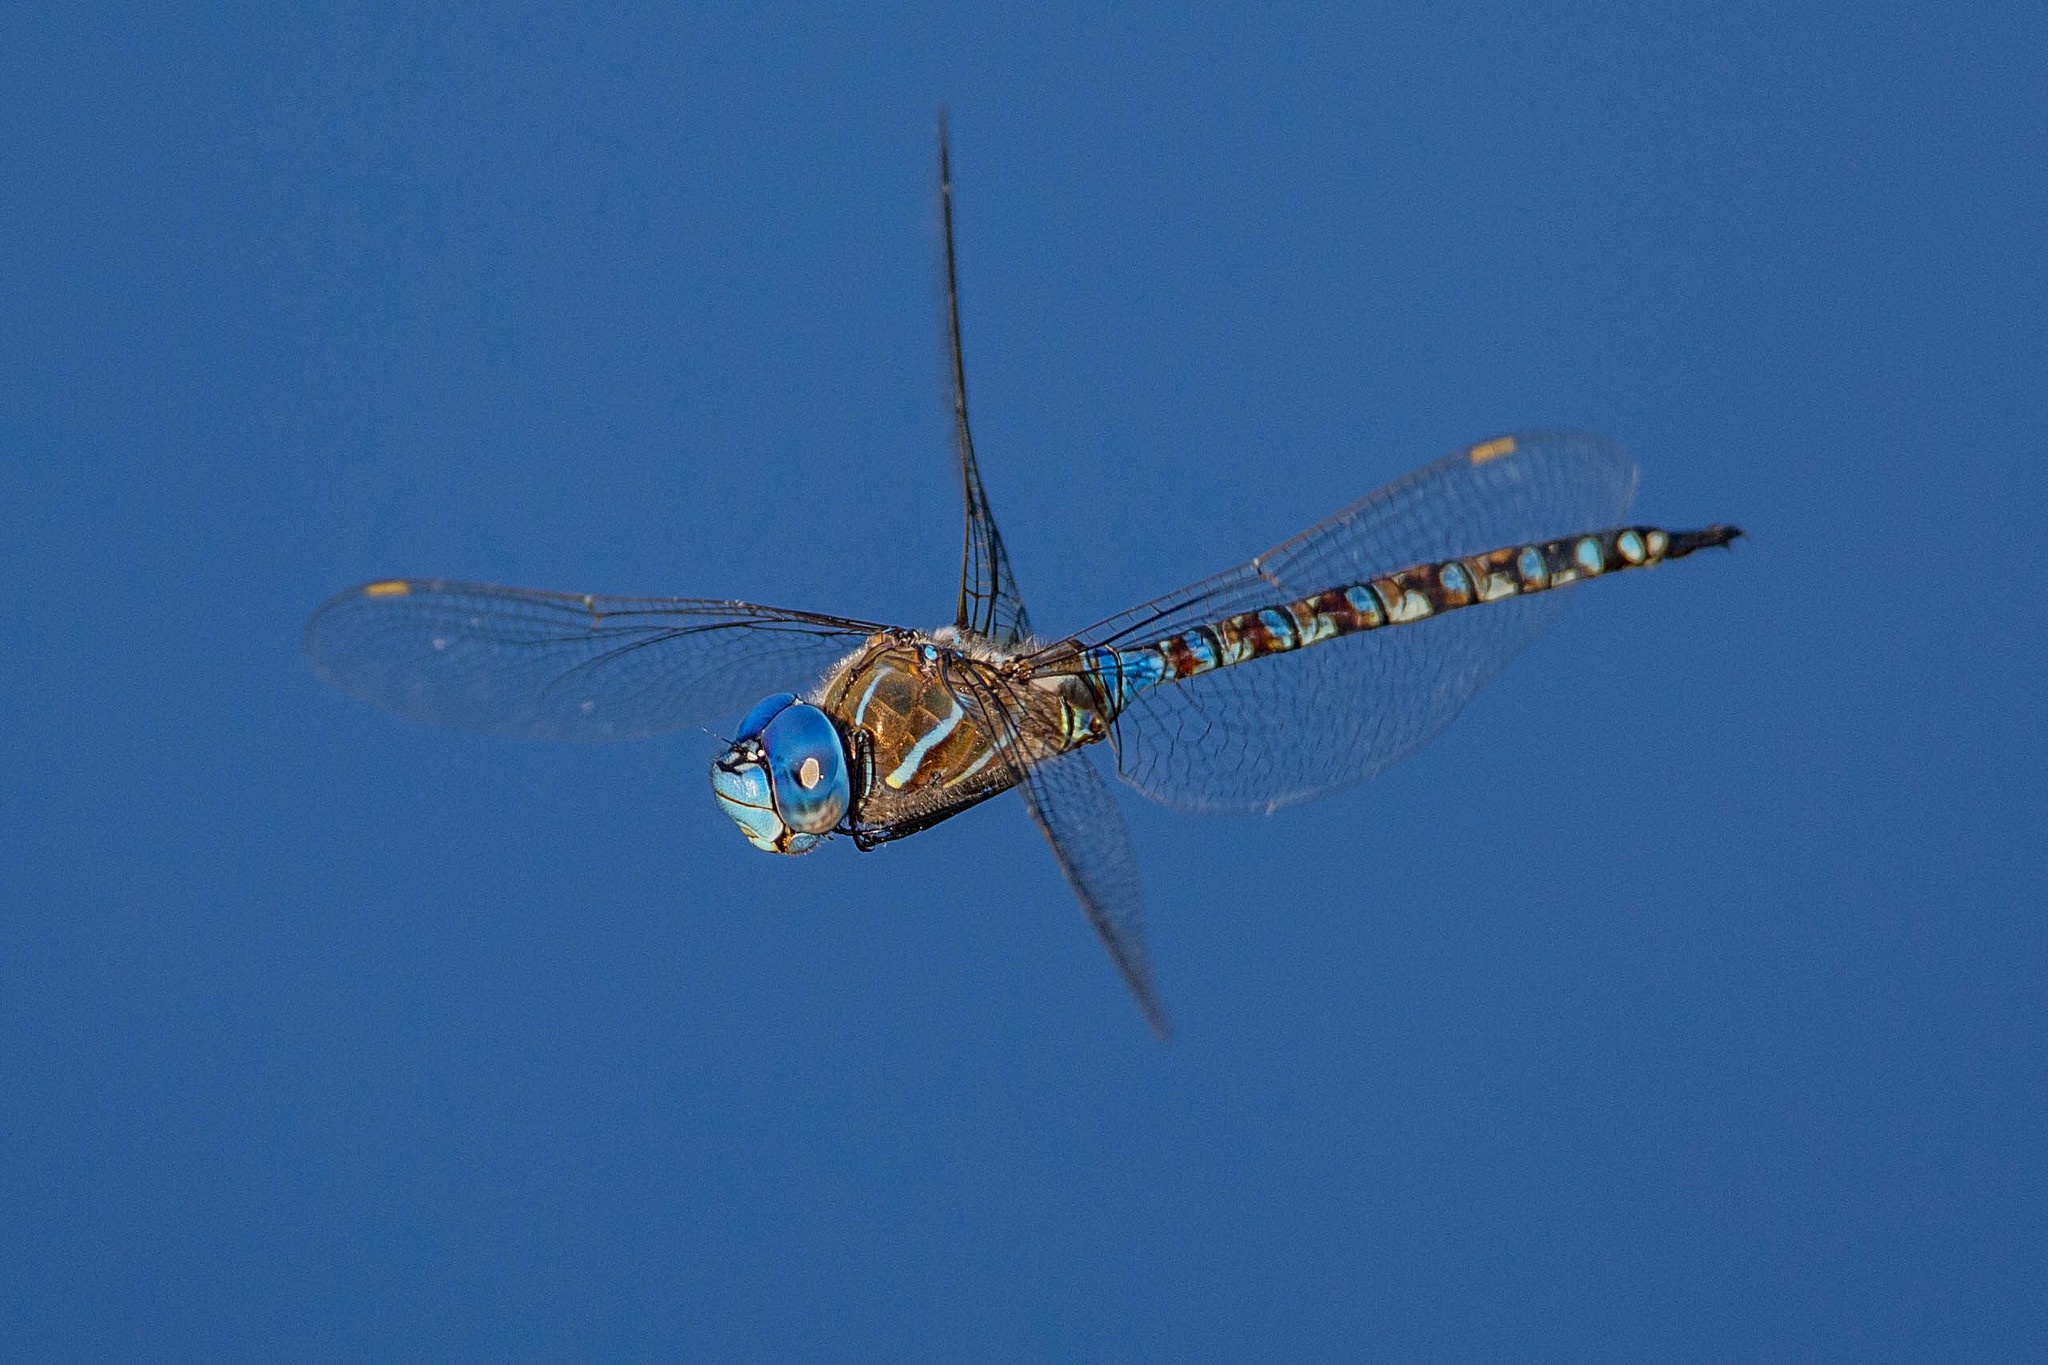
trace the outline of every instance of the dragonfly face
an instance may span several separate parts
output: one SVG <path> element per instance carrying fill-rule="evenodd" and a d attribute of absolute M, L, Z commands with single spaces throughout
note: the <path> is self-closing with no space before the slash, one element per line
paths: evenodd
<path fill-rule="evenodd" d="M 817 707 L 798 701 L 792 693 L 778 693 L 763 700 L 748 713 L 733 744 L 712 764 L 711 781 L 719 805 L 755 846 L 766 851 L 790 854 L 806 853 L 823 841 L 846 815 L 851 798 L 846 748 L 833 721 Z"/>

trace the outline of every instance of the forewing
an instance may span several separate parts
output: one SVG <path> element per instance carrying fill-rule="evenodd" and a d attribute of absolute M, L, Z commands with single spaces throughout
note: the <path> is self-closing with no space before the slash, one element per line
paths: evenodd
<path fill-rule="evenodd" d="M 1424 745 L 1563 608 L 1566 593 L 1512 598 L 1408 625 L 1357 634 L 1140 692 L 1120 717 L 1115 730 L 1120 775 L 1153 798 L 1196 811 L 1257 812 L 1304 801 L 1361 781 Z M 1502 438 L 1453 454 L 1397 481 L 1247 563 L 1103 623 L 1077 637 L 1087 644 L 1136 645 L 1155 641 L 1201 624 L 1413 565 L 1617 525 L 1633 500 L 1636 469 L 1619 447 L 1594 436 L 1543 433 Z"/>
<path fill-rule="evenodd" d="M 1084 750 L 1075 750 L 1025 769 L 1023 790 L 1028 811 L 1045 836 L 1069 884 L 1149 1024 L 1163 1040 L 1170 1028 L 1154 988 L 1145 935 L 1138 870 L 1128 830 L 1112 794 Z"/>
<path fill-rule="evenodd" d="M 943 114 L 940 125 L 940 180 L 944 253 L 945 317 L 956 452 L 962 479 L 965 514 L 962 578 L 956 622 L 959 629 L 1009 645 L 1029 635 L 1029 619 L 979 474 L 969 422 L 960 322 L 948 139 Z"/>
<path fill-rule="evenodd" d="M 326 602 L 307 622 L 303 645 L 315 673 L 362 699 L 409 717 L 493 734 L 593 742 L 627 739 L 674 731 L 737 713 L 771 691 L 803 689 L 880 627 L 855 621 L 730 601 L 586 596 L 453 582 L 392 580 L 351 589 Z"/>

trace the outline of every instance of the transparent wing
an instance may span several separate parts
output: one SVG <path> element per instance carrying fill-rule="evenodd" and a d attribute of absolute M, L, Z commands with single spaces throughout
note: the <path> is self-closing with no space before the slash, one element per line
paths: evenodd
<path fill-rule="evenodd" d="M 678 730 L 739 712 L 769 692 L 802 689 L 881 626 L 738 602 L 573 595 L 453 582 L 394 580 L 360 586 L 334 597 L 315 612 L 305 627 L 304 648 L 315 673 L 364 700 L 409 717 L 493 734 L 584 741 L 622 740 Z"/>
<path fill-rule="evenodd" d="M 1047 839 L 1068 882 L 1149 1024 L 1162 1040 L 1169 1034 L 1168 1024 L 1154 988 L 1144 932 L 1140 886 L 1134 853 L 1127 827 L 1108 788 L 1084 750 L 1076 750 L 1025 769 L 1023 791 L 1028 811 Z"/>
<path fill-rule="evenodd" d="M 1115 734 L 1121 776 L 1148 795 L 1183 808 L 1224 812 L 1261 812 L 1310 799 L 1363 780 L 1428 743 L 1474 694 L 1553 619 L 1569 595 L 1562 592 L 1512 598 L 1408 625 L 1349 636 L 1290 653 L 1263 658 L 1141 693 L 1119 718 Z M 1499 439 L 1455 453 L 1404 477 L 1247 563 L 1109 620 L 1077 637 L 1087 644 L 1138 644 L 1160 639 L 1200 624 L 1411 565 L 1613 526 L 1622 520 L 1635 493 L 1635 467 L 1618 446 L 1593 436 L 1541 433 Z"/>
<path fill-rule="evenodd" d="M 969 424 L 960 323 L 952 205 L 952 186 L 947 130 L 942 111 L 939 132 L 941 205 L 942 209 L 946 318 L 956 450 L 962 476 L 966 518 L 961 589 L 955 624 L 962 630 L 980 634 L 1008 645 L 1029 635 L 1029 622 L 1004 545 L 982 485 Z"/>

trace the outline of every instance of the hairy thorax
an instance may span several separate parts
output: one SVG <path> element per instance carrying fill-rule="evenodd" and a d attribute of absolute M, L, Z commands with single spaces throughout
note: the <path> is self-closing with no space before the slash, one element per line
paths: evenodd
<path fill-rule="evenodd" d="M 1077 677 L 1038 675 L 986 643 L 904 631 L 878 632 L 827 679 L 818 702 L 844 730 L 854 754 L 853 824 L 878 838 L 896 837 L 1015 785 L 1024 767 L 1103 737 L 1108 728 L 1091 690 Z"/>

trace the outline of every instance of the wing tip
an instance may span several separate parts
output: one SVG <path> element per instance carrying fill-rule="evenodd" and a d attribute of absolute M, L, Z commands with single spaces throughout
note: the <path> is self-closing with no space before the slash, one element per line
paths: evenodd
<path fill-rule="evenodd" d="M 334 675 L 321 661 L 319 635 L 337 612 L 353 604 L 406 598 L 412 595 L 416 587 L 431 588 L 436 585 L 419 580 L 386 578 L 362 583 L 335 593 L 319 604 L 308 616 L 301 633 L 301 649 L 313 671 L 325 681 L 336 682 Z"/>
<path fill-rule="evenodd" d="M 1162 1044 L 1171 1042 L 1173 1038 L 1173 1031 L 1171 1023 L 1158 1001 L 1154 998 L 1140 997 L 1138 1001 L 1139 1008 L 1152 1032 L 1156 1042 Z"/>

